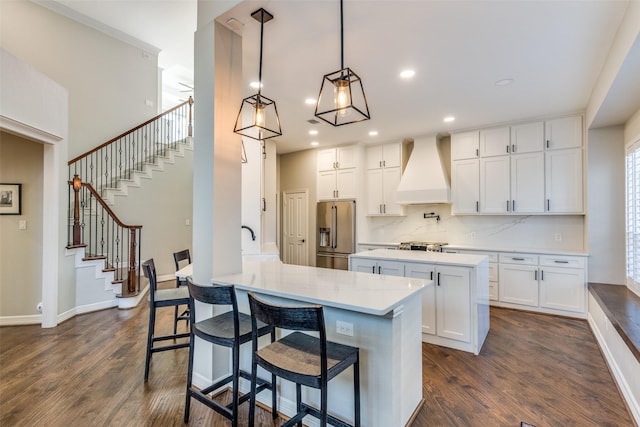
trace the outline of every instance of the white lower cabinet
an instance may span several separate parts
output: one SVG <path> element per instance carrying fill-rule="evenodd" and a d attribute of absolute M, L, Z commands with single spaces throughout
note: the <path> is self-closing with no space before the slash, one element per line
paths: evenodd
<path fill-rule="evenodd" d="M 465 267 L 447 266 L 436 266 L 429 264 L 406 263 L 405 268 L 405 277 L 433 280 L 435 286 L 426 289 L 423 293 L 422 320 L 422 332 L 468 343 L 471 339 L 471 284 L 470 269 Z"/>
<path fill-rule="evenodd" d="M 352 258 L 350 261 L 350 270 L 359 272 L 397 276 L 405 276 L 405 265 L 403 262 L 386 260 L 361 258 Z"/>
<path fill-rule="evenodd" d="M 587 290 L 584 264 L 583 259 L 572 257 L 541 257 L 540 262 L 540 307 L 579 313 L 586 313 L 586 308 Z"/>
<path fill-rule="evenodd" d="M 501 263 L 499 269 L 500 282 L 499 291 L 499 301 L 528 306 L 538 306 L 538 282 L 537 278 L 538 272 L 538 266 L 511 264 L 505 264 Z"/>

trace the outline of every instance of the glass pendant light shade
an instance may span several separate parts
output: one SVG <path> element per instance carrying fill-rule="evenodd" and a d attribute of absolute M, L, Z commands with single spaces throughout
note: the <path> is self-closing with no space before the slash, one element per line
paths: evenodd
<path fill-rule="evenodd" d="M 234 132 L 247 137 L 258 140 L 262 140 L 271 138 L 282 135 L 279 117 L 277 111 L 275 101 L 266 97 L 261 94 L 262 78 L 262 57 L 264 28 L 264 24 L 274 18 L 273 15 L 261 8 L 250 14 L 254 19 L 261 23 L 260 42 L 259 79 L 258 93 L 243 99 L 234 127 Z"/>
<path fill-rule="evenodd" d="M 338 126 L 370 119 L 368 107 L 361 78 L 349 68 L 345 68 L 326 75 L 324 75 L 315 111 L 315 116 L 334 126 Z"/>
<path fill-rule="evenodd" d="M 315 112 L 315 116 L 328 123 L 334 126 L 338 126 L 370 119 L 370 115 L 365 95 L 361 78 L 349 68 L 344 66 L 344 47 L 343 0 L 340 1 L 341 59 L 341 69 L 337 71 L 324 75 L 317 102 Z"/>

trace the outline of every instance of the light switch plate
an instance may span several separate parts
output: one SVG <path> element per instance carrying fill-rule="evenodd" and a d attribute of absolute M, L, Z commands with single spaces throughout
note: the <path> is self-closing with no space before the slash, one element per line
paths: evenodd
<path fill-rule="evenodd" d="M 19 229 L 22 230 L 26 230 L 27 226 L 27 221 L 25 220 L 20 220 L 19 223 Z"/>

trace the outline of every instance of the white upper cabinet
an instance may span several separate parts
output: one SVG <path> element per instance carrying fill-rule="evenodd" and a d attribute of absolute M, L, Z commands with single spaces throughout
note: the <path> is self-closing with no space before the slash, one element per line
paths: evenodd
<path fill-rule="evenodd" d="M 479 131 L 473 131 L 471 132 L 459 133 L 451 135 L 451 161 L 475 158 L 479 157 Z"/>
<path fill-rule="evenodd" d="M 368 147 L 366 154 L 366 165 L 367 169 L 372 169 L 392 167 L 400 167 L 402 160 L 402 143 L 398 142 L 399 143 L 392 143 Z"/>
<path fill-rule="evenodd" d="M 557 150 L 550 150 L 545 153 L 545 171 L 546 203 L 545 210 L 549 213 L 583 213 L 584 209 L 583 204 L 583 168 L 582 149 L 578 148 L 577 149 Z"/>
<path fill-rule="evenodd" d="M 452 214 L 475 214 L 479 212 L 479 203 L 480 197 L 479 192 L 480 186 L 479 163 L 479 159 L 468 159 L 464 160 L 459 160 L 452 162 L 451 182 L 452 204 Z"/>
<path fill-rule="evenodd" d="M 582 147 L 582 116 L 576 116 L 574 117 L 568 117 L 551 120 L 547 120 L 545 123 L 545 140 L 546 138 L 545 148 L 553 150 L 558 149 Z"/>
<path fill-rule="evenodd" d="M 532 152 L 528 153 L 516 154 L 511 156 L 511 212 L 516 214 L 535 213 L 539 213 L 544 212 L 544 199 L 545 195 L 544 178 L 544 152 Z"/>
<path fill-rule="evenodd" d="M 511 152 L 510 132 L 509 127 L 499 127 L 501 128 L 484 129 L 480 131 L 480 156 L 483 157 L 505 155 Z"/>
<path fill-rule="evenodd" d="M 511 126 L 511 154 L 520 154 L 532 152 L 543 151 L 544 149 L 544 122 L 535 122 L 524 124 Z"/>
<path fill-rule="evenodd" d="M 317 159 L 318 171 L 323 171 L 339 169 L 354 168 L 357 166 L 357 146 L 345 146 L 341 147 L 318 150 Z"/>
<path fill-rule="evenodd" d="M 358 182 L 357 169 L 357 148 L 356 145 L 318 150 L 317 154 L 318 186 L 318 200 L 346 199 L 355 199 L 357 196 L 357 186 Z"/>
<path fill-rule="evenodd" d="M 482 213 L 499 214 L 510 212 L 511 201 L 510 186 L 510 156 L 497 156 L 495 157 L 480 158 L 480 210 Z"/>

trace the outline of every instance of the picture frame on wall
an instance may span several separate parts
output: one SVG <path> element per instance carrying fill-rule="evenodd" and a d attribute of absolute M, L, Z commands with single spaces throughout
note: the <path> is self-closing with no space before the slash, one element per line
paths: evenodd
<path fill-rule="evenodd" d="M 22 184 L 0 183 L 0 215 L 21 215 L 21 190 Z"/>

